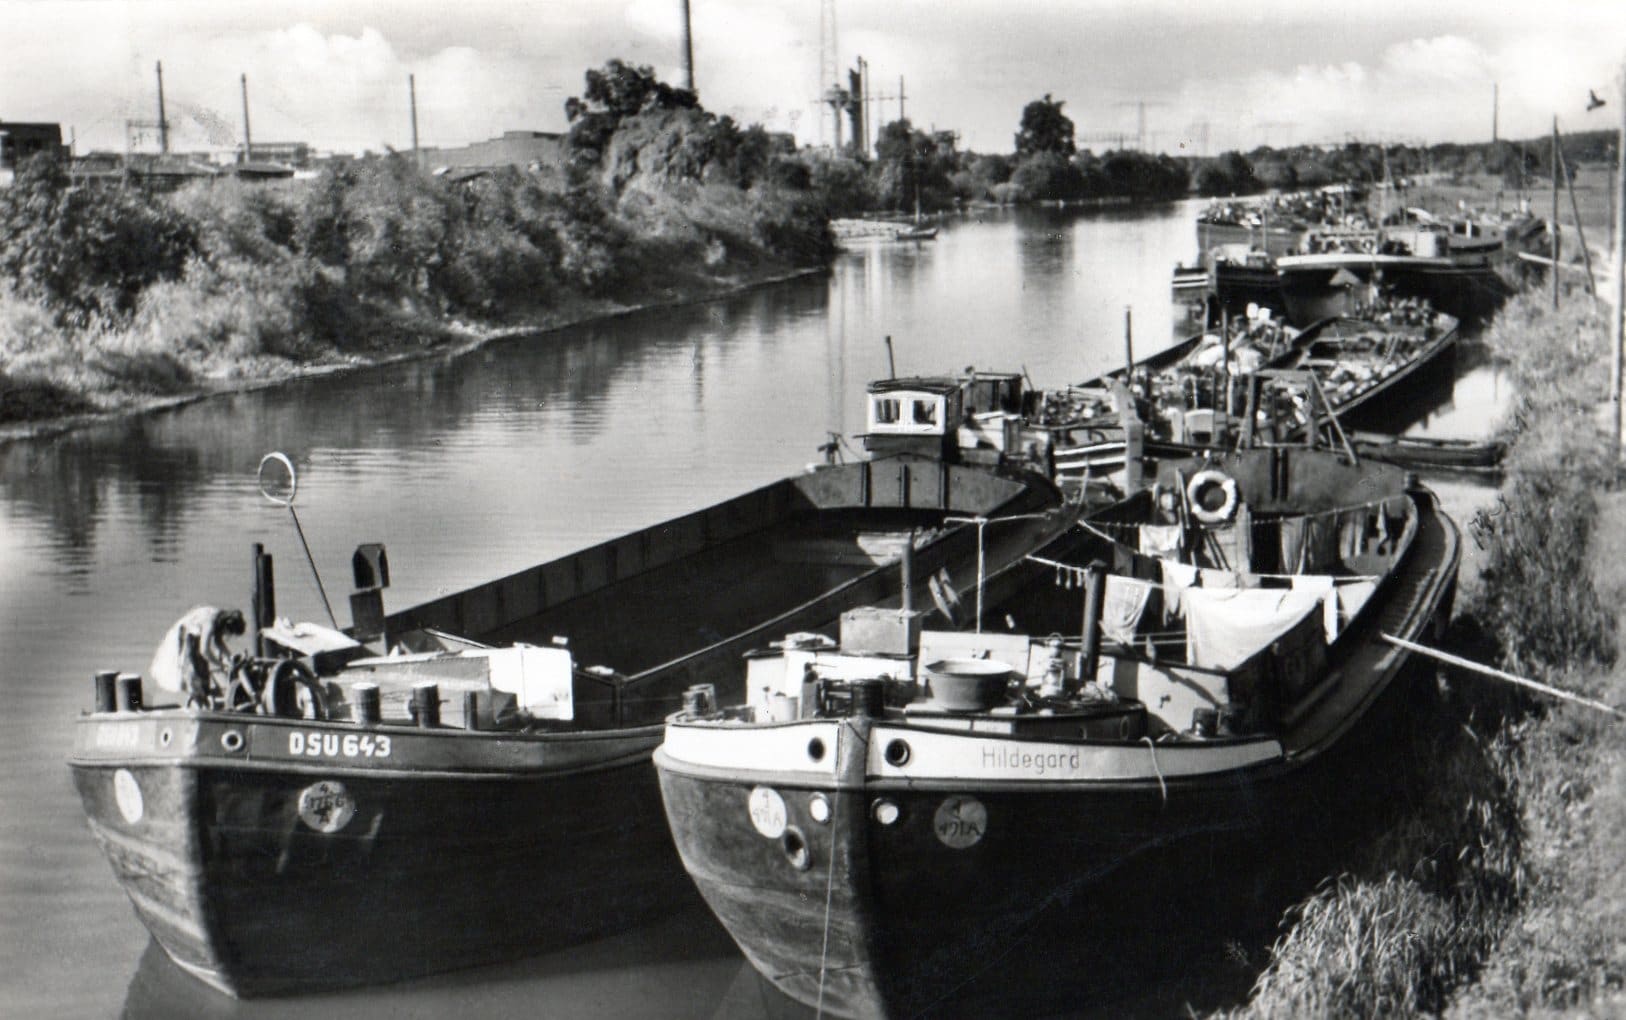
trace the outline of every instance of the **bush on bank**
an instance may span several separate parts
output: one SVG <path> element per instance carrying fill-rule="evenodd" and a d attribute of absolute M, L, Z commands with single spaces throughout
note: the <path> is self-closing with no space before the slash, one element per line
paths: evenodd
<path fill-rule="evenodd" d="M 60 163 L 35 159 L 18 170 L 14 186 L 0 192 L 0 423 L 116 406 L 135 398 L 190 391 L 210 379 L 275 375 L 309 362 L 335 362 L 442 341 L 462 326 L 522 325 L 715 290 L 766 272 L 819 264 L 833 249 L 826 216 L 805 168 L 775 151 L 760 128 L 741 129 L 690 104 L 586 110 L 595 127 L 572 137 L 567 170 L 496 170 L 465 177 L 427 174 L 406 156 L 393 154 L 332 166 L 314 180 L 255 185 L 224 178 L 163 196 L 132 187 L 75 186 Z M 626 92 L 595 91 L 625 105 Z"/>
<path fill-rule="evenodd" d="M 1253 1017 L 1447 1015 L 1468 1018 L 1617 1011 L 1626 1005 L 1626 877 L 1619 866 L 1626 823 L 1626 764 L 1620 722 L 1584 709 L 1529 697 L 1480 678 L 1452 675 L 1450 698 L 1409 737 L 1419 769 L 1379 836 L 1346 862 L 1344 872 L 1288 912 L 1248 1003 L 1233 1015 Z M 1626 500 L 1608 463 L 1596 409 L 1607 385 L 1607 321 L 1577 297 L 1556 314 L 1538 297 L 1522 297 L 1504 310 L 1483 338 L 1520 395 L 1506 426 L 1513 447 L 1496 507 L 1465 527 L 1465 537 L 1483 548 L 1484 570 L 1465 592 L 1457 634 L 1479 635 L 1468 654 L 1494 658 L 1502 667 L 1617 705 L 1626 703 L 1626 680 L 1615 667 L 1617 624 L 1626 601 Z"/>

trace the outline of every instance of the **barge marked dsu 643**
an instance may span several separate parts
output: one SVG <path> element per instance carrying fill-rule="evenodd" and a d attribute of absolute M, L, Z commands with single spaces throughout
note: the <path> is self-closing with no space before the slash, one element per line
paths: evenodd
<path fill-rule="evenodd" d="M 995 456 L 962 456 L 954 439 L 964 413 L 957 383 L 892 381 L 886 397 L 911 410 L 908 428 L 875 430 L 872 459 L 821 468 L 485 584 L 386 616 L 381 605 L 389 567 L 381 546 L 357 550 L 351 631 L 276 620 L 270 558 L 256 552 L 254 630 L 262 656 L 236 659 L 225 674 L 201 665 L 187 705 L 144 707 L 139 676 L 98 675 L 95 710 L 79 718 L 71 768 L 91 828 L 142 921 L 177 964 L 222 990 L 244 997 L 385 981 L 510 958 L 626 927 L 694 896 L 670 844 L 650 755 L 687 688 L 705 682 L 732 699 L 744 694 L 740 654 L 781 634 L 831 628 L 843 611 L 896 598 L 902 558 L 912 580 L 952 598 L 971 593 L 979 560 L 993 568 L 1016 561 L 1069 527 L 1076 514 L 1049 480 Z M 982 536 L 957 518 L 1021 517 Z"/>

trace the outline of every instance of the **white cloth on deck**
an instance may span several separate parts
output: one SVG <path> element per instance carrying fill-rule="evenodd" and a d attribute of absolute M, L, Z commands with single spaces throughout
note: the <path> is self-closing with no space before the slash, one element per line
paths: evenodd
<path fill-rule="evenodd" d="M 1134 643 L 1137 628 L 1144 613 L 1153 585 L 1149 582 L 1118 575 L 1107 575 L 1102 607 L 1101 622 L 1102 631 L 1110 640 L 1126 645 Z"/>
<path fill-rule="evenodd" d="M 1182 601 L 1182 589 L 1193 587 L 1197 583 L 1198 569 L 1195 565 L 1181 563 L 1171 560 L 1161 560 L 1160 565 L 1164 589 L 1164 612 L 1166 618 L 1183 616 Z"/>
<path fill-rule="evenodd" d="M 1146 555 L 1159 558 L 1177 558 L 1182 550 L 1183 542 L 1183 528 L 1179 525 L 1154 525 L 1142 524 L 1140 528 L 1139 551 Z"/>
<path fill-rule="evenodd" d="M 226 611 L 210 606 L 197 606 L 190 610 L 170 627 L 159 644 L 149 668 L 148 676 L 160 689 L 174 693 L 192 693 L 200 664 L 224 674 L 229 668 L 230 651 L 225 644 L 225 637 L 220 628 L 221 618 Z M 188 648 L 188 638 L 194 638 L 203 663 L 195 662 Z M 207 685 L 207 676 L 199 678 Z"/>
<path fill-rule="evenodd" d="M 1323 611 L 1323 622 L 1326 641 L 1330 644 L 1335 640 L 1339 631 L 1338 600 L 1333 577 L 1329 575 L 1301 574 L 1292 576 L 1290 583 L 1293 590 L 1313 594 L 1322 601 Z"/>
<path fill-rule="evenodd" d="M 1230 669 L 1240 664 L 1286 632 L 1319 606 L 1321 600 L 1313 593 L 1279 588 L 1264 589 L 1258 588 L 1224 589 L 1193 588 L 1183 593 L 1186 613 L 1187 643 L 1187 661 L 1192 665 L 1213 669 Z"/>

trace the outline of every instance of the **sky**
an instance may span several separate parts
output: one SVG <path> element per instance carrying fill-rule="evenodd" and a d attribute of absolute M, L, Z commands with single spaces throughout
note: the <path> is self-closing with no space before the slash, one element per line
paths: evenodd
<path fill-rule="evenodd" d="M 878 124 L 897 118 L 898 77 L 904 80 L 906 114 L 916 126 L 958 130 L 963 149 L 1008 153 L 1024 104 L 1047 94 L 1064 101 L 1083 148 L 1134 144 L 1144 116 L 1147 148 L 1204 155 L 1230 148 L 1361 139 L 1392 142 L 1483 141 L 1491 136 L 1495 87 L 1502 137 L 1540 136 L 1556 113 L 1564 130 L 1616 127 L 1621 105 L 1620 66 L 1626 55 L 1626 0 L 1357 0 L 834 0 L 838 67 L 863 56 L 869 63 Z M 253 138 L 258 142 L 305 141 L 323 150 L 406 148 L 411 144 L 407 75 L 415 75 L 421 144 L 452 147 L 513 130 L 563 130 L 565 98 L 582 91 L 583 72 L 613 57 L 651 66 L 667 81 L 679 79 L 682 0 L 241 0 L 0 0 L 0 120 L 60 122 L 81 151 L 125 148 L 127 120 L 156 120 L 155 62 L 160 61 L 175 148 L 230 147 L 242 138 L 239 75 L 247 74 Z M 697 88 L 706 108 L 818 143 L 831 131 L 812 101 L 820 90 L 821 0 L 691 0 Z M 1598 112 L 1584 113 L 1589 88 L 1612 101 Z"/>

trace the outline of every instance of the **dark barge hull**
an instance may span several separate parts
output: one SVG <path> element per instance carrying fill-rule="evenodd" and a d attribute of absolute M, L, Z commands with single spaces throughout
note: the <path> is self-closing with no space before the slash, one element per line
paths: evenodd
<path fill-rule="evenodd" d="M 1391 256 L 1353 257 L 1309 266 L 1295 266 L 1291 259 L 1280 264 L 1282 302 L 1290 322 L 1301 325 L 1328 317 L 1352 314 L 1356 301 L 1351 288 L 1334 281 L 1342 273 L 1355 278 L 1365 285 L 1378 278 L 1384 287 L 1401 296 L 1426 300 L 1435 308 L 1465 322 L 1478 322 L 1501 307 L 1513 290 L 1489 262 L 1458 264 L 1446 259 L 1428 259 Z"/>
<path fill-rule="evenodd" d="M 626 675 L 619 687 L 576 672 L 573 721 L 544 732 L 518 732 L 282 718 L 190 708 L 88 713 L 78 719 L 71 767 L 91 828 L 140 918 L 176 963 L 224 992 L 244 996 L 302 992 L 400 979 L 527 955 L 629 926 L 692 898 L 665 824 L 650 755 L 686 686 L 712 682 L 724 699 L 743 697 L 742 653 L 793 631 L 832 629 L 844 610 L 898 598 L 895 538 L 913 528 L 937 529 L 912 559 L 917 582 L 946 570 L 960 592 L 974 588 L 978 538 L 972 525 L 945 526 L 945 516 L 1057 512 L 992 530 L 986 552 L 992 570 L 1069 526 L 1055 486 L 1039 478 L 905 456 L 822 469 L 388 617 L 390 634 L 431 627 L 498 644 L 567 635 L 578 665 L 612 664 Z M 327 830 L 339 801 L 352 811 Z M 895 541 L 866 547 L 865 534 Z"/>
<path fill-rule="evenodd" d="M 1196 223 L 1197 244 L 1199 252 L 1207 252 L 1219 246 L 1245 245 L 1263 250 L 1272 256 L 1288 255 L 1299 251 L 1310 228 L 1304 225 L 1250 227 L 1242 224 L 1211 223 L 1199 219 Z"/>
<path fill-rule="evenodd" d="M 1180 967 L 1182 938 L 1232 922 L 1274 921 L 1288 894 L 1304 892 L 1328 834 L 1364 808 L 1396 795 L 1393 749 L 1418 688 L 1402 681 L 1405 654 L 1376 640 L 1376 632 L 1429 636 L 1449 617 L 1459 545 L 1456 532 L 1429 497 L 1413 556 L 1388 580 L 1385 606 L 1359 625 L 1361 646 L 1338 667 L 1374 678 L 1327 694 L 1308 710 L 1311 743 L 1233 737 L 1190 746 L 1126 744 L 1107 749 L 1121 759 L 1118 779 L 1052 782 L 1013 766 L 1014 779 L 904 776 L 905 770 L 934 758 L 920 729 L 834 718 L 820 739 L 833 758 L 824 769 L 800 752 L 808 736 L 788 728 L 779 772 L 749 772 L 727 762 L 700 764 L 665 747 L 655 753 L 663 794 L 680 853 L 706 900 L 762 975 L 790 997 L 826 1012 L 847 1017 L 1037 1015 L 1122 999 L 1149 968 Z M 798 869 L 785 842 L 760 837 L 746 813 L 747 797 L 765 785 L 783 796 L 787 824 L 808 863 Z M 973 796 L 986 810 L 986 827 L 973 846 L 947 847 L 939 832 L 948 802 Z M 901 768 L 876 768 L 877 751 L 900 739 L 913 745 Z M 1181 754 L 1232 759 L 1182 774 Z M 820 823 L 809 809 L 816 793 L 831 804 L 830 821 Z M 881 803 L 897 805 L 897 821 L 889 826 L 876 817 Z"/>
<path fill-rule="evenodd" d="M 93 831 L 141 919 L 177 965 L 222 991 L 246 997 L 383 982 L 523 956 L 635 925 L 692 901 L 661 820 L 658 788 L 647 760 L 660 728 L 623 731 L 586 748 L 583 741 L 509 740 L 471 751 L 456 737 L 392 726 L 375 727 L 367 736 L 390 739 L 394 770 L 357 768 L 331 761 L 294 762 L 288 751 L 290 734 L 321 735 L 308 724 L 255 717 L 162 712 L 106 717 L 83 732 L 83 756 L 100 760 L 73 770 Z M 319 832 L 301 819 L 301 794 L 321 784 L 340 784 L 355 816 L 334 833 Z M 589 763 L 573 769 L 515 768 L 508 761 L 555 756 Z M 139 742 L 131 751 L 102 755 L 97 742 Z M 227 752 L 220 741 L 229 732 L 242 736 L 241 751 Z M 132 785 L 143 808 L 134 820 L 120 806 L 131 804 Z M 167 732 L 170 746 L 193 748 L 183 759 L 159 747 Z"/>
<path fill-rule="evenodd" d="M 1211 271 L 1202 267 L 1176 266 L 1172 277 L 1171 295 L 1174 312 L 1172 319 L 1175 336 L 1184 336 L 1193 331 L 1207 330 L 1218 323 L 1218 311 L 1222 309 L 1230 316 L 1243 314 L 1250 304 L 1281 311 L 1284 307 L 1281 279 L 1274 266 L 1251 266 L 1219 261 Z"/>

